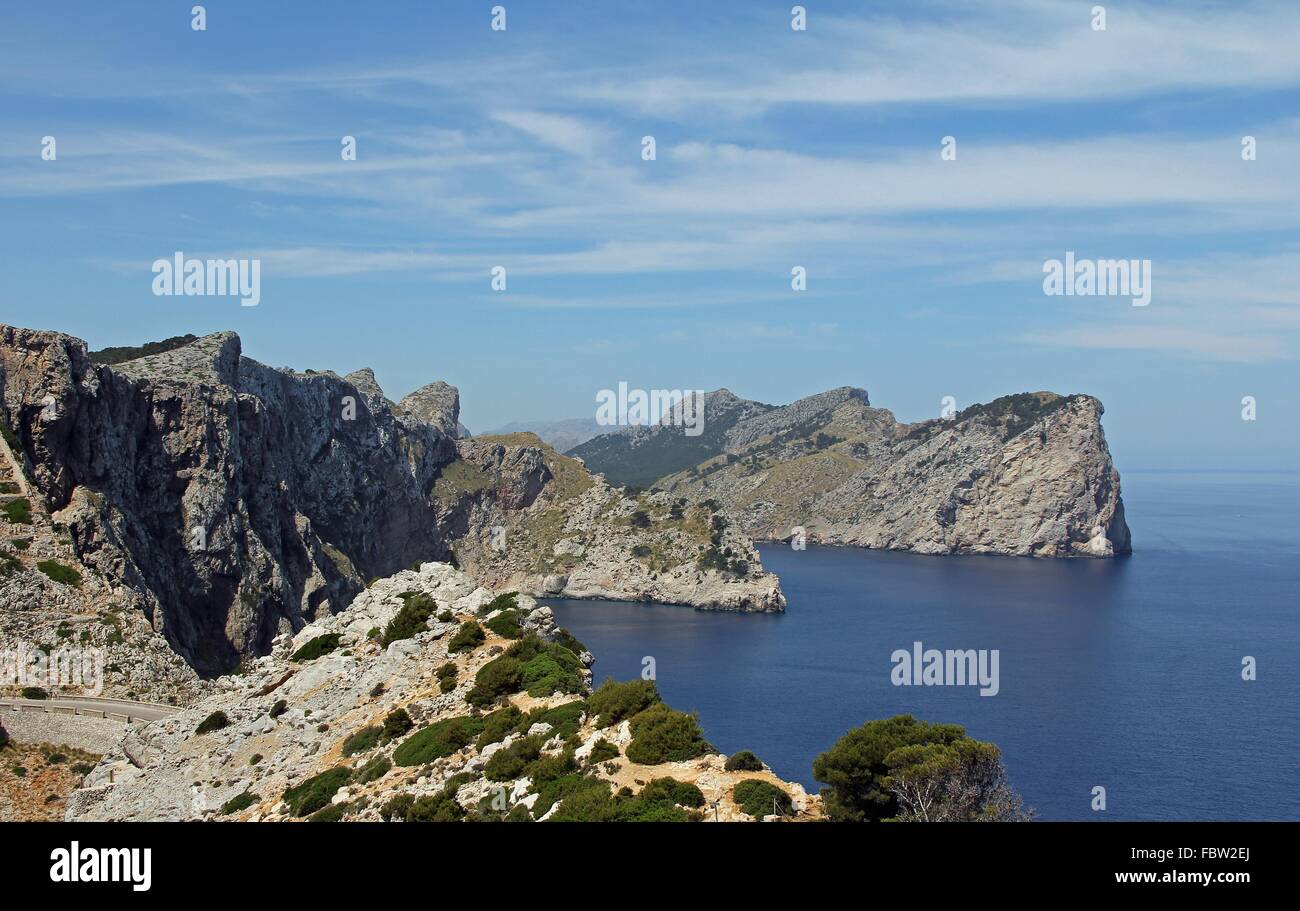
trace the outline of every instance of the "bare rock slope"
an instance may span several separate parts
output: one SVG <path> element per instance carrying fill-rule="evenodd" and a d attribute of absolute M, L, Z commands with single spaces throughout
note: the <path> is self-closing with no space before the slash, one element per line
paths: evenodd
<path fill-rule="evenodd" d="M 969 407 L 950 418 L 904 424 L 888 411 L 870 406 L 866 391 L 845 386 L 777 409 L 769 406 L 738 407 L 725 391 L 706 396 L 704 435 L 687 441 L 679 427 L 661 426 L 597 438 L 576 449 L 593 471 L 619 474 L 648 456 L 659 466 L 674 466 L 653 482 L 655 488 L 699 502 L 715 501 L 752 538 L 782 541 L 802 531 L 810 541 L 934 554 L 961 553 L 1107 557 L 1131 551 L 1117 474 L 1101 427 L 1102 404 L 1091 396 L 1042 392 L 1013 395 Z M 697 456 L 701 438 L 715 442 L 711 455 L 680 465 Z M 728 405 L 715 415 L 707 405 L 717 397 Z"/>
<path fill-rule="evenodd" d="M 521 594 L 489 591 L 446 564 L 428 563 L 374 583 L 345 610 L 277 640 L 274 652 L 251 663 L 244 674 L 215 681 L 222 691 L 180 713 L 133 729 L 117 749 L 107 754 L 68 802 L 68 820 L 358 820 L 379 821 L 687 819 L 750 819 L 736 799 L 735 786 L 748 778 L 769 783 L 789 797 L 788 819 L 817 819 L 821 801 L 759 767 L 728 771 L 723 757 L 704 741 L 692 718 L 662 706 L 652 684 L 639 681 L 591 693 L 590 653 L 554 623 L 550 609 Z M 666 724 L 678 733 L 665 741 Z"/>

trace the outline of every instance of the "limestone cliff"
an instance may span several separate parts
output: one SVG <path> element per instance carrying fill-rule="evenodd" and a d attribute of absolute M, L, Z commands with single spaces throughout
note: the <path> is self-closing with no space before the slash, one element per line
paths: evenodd
<path fill-rule="evenodd" d="M 872 407 L 864 390 L 844 387 L 778 408 L 761 406 L 742 411 L 733 404 L 715 421 L 706 404 L 704 438 L 716 441 L 712 455 L 657 479 L 655 488 L 699 502 L 715 501 L 752 538 L 783 541 L 802 529 L 809 541 L 927 553 L 991 553 L 1042 556 L 1110 556 L 1131 551 L 1119 485 L 1101 424 L 1102 404 L 1091 396 L 1040 392 L 1009 396 L 968 408 L 949 418 L 900 424 L 889 411 Z M 671 462 L 681 451 L 698 449 L 699 440 L 685 441 L 679 427 L 664 426 L 598 438 L 575 450 L 594 471 L 626 471 L 648 451 L 658 465 Z"/>

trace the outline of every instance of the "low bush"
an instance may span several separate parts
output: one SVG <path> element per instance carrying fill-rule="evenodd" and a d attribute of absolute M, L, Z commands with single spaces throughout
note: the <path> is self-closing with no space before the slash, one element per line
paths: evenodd
<path fill-rule="evenodd" d="M 271 718 L 277 718 L 282 715 L 287 711 L 288 705 L 286 700 L 282 699 L 276 701 L 268 713 Z"/>
<path fill-rule="evenodd" d="M 426 629 L 427 622 L 437 608 L 433 599 L 424 593 L 405 592 L 399 595 L 404 605 L 386 627 L 381 639 L 381 644 L 386 647 L 393 642 L 411 638 Z"/>
<path fill-rule="evenodd" d="M 493 743 L 499 742 L 512 732 L 516 730 L 525 716 L 513 705 L 506 706 L 483 717 L 483 728 L 475 746 L 480 751 L 485 747 Z"/>
<path fill-rule="evenodd" d="M 632 739 L 626 750 L 627 759 L 637 763 L 651 765 L 665 762 L 689 760 L 705 754 L 710 748 L 703 736 L 695 716 L 673 710 L 662 702 L 642 711 L 630 721 Z"/>
<path fill-rule="evenodd" d="M 311 814 L 306 821 L 310 822 L 341 822 L 348 811 L 346 804 L 331 804 Z"/>
<path fill-rule="evenodd" d="M 612 759 L 616 758 L 621 755 L 618 747 L 603 737 L 598 739 L 588 757 L 588 764 L 593 765 Z"/>
<path fill-rule="evenodd" d="M 202 721 L 195 730 L 195 735 L 201 735 L 223 729 L 229 726 L 230 722 L 228 716 L 222 711 L 218 710 L 213 712 Z"/>
<path fill-rule="evenodd" d="M 260 799 L 257 795 L 247 790 L 225 802 L 219 810 L 217 815 L 228 815 L 240 812 L 258 803 Z"/>
<path fill-rule="evenodd" d="M 49 698 L 49 694 L 45 689 L 38 687 L 29 687 L 21 688 L 21 697 L 28 700 L 44 700 Z"/>
<path fill-rule="evenodd" d="M 497 635 L 509 639 L 518 639 L 522 637 L 523 633 L 520 623 L 518 611 L 510 610 L 501 613 L 484 623 L 488 629 Z"/>
<path fill-rule="evenodd" d="M 451 755 L 471 743 L 482 732 L 483 720 L 467 716 L 459 716 L 436 722 L 422 729 L 403 742 L 393 753 L 393 761 L 396 765 L 407 767 L 421 765 Z"/>
<path fill-rule="evenodd" d="M 437 614 L 436 618 L 439 622 L 446 623 L 454 622 L 455 616 L 451 610 L 443 610 Z"/>
<path fill-rule="evenodd" d="M 471 650 L 484 642 L 486 638 L 482 628 L 475 621 L 465 621 L 448 643 L 448 653 L 456 653 Z"/>
<path fill-rule="evenodd" d="M 81 588 L 82 576 L 77 570 L 53 560 L 43 560 L 36 564 L 38 569 L 53 581 L 62 584 L 68 585 L 75 588 Z"/>
<path fill-rule="evenodd" d="M 366 784 L 375 781 L 383 777 L 392 767 L 392 763 L 385 757 L 381 755 L 373 758 L 358 770 L 356 777 L 357 783 Z"/>
<path fill-rule="evenodd" d="M 589 649 L 566 629 L 562 628 L 557 628 L 554 633 L 554 643 L 572 651 L 575 655 L 580 656 Z"/>
<path fill-rule="evenodd" d="M 502 696 L 519 692 L 523 687 L 523 677 L 522 666 L 520 662 L 506 655 L 502 655 L 484 665 L 476 675 L 474 685 L 466 696 L 467 701 L 472 705 L 483 707 L 491 704 Z"/>
<path fill-rule="evenodd" d="M 514 610 L 518 608 L 517 599 L 518 593 L 513 591 L 500 594 L 495 597 L 489 602 L 480 608 L 478 612 L 480 616 L 486 615 L 498 610 L 503 611 Z"/>
<path fill-rule="evenodd" d="M 673 804 L 694 808 L 702 807 L 705 802 L 704 795 L 696 785 L 667 777 L 661 777 L 649 781 L 638 795 L 644 800 L 658 802 L 666 801 Z"/>
<path fill-rule="evenodd" d="M 522 738 L 493 754 L 484 766 L 484 777 L 493 781 L 511 781 L 521 776 L 526 767 L 538 759 L 545 740 L 539 736 Z"/>
<path fill-rule="evenodd" d="M 727 759 L 724 767 L 726 771 L 763 771 L 764 765 L 753 752 L 748 750 L 741 750 Z"/>
<path fill-rule="evenodd" d="M 8 521 L 14 524 L 32 524 L 30 504 L 28 500 L 19 498 L 7 502 L 0 506 L 0 512 L 3 512 Z"/>
<path fill-rule="evenodd" d="M 661 701 L 655 681 L 639 680 L 618 682 L 608 677 L 586 701 L 590 712 L 597 717 L 597 726 L 603 728 L 630 718 Z"/>
<path fill-rule="evenodd" d="M 453 691 L 457 684 L 458 674 L 457 667 L 454 662 L 446 662 L 437 670 L 437 678 L 439 682 L 439 688 L 442 693 L 448 693 Z"/>
<path fill-rule="evenodd" d="M 401 737 L 412 729 L 413 723 L 405 709 L 400 707 L 389 712 L 384 721 L 381 734 L 381 743 L 388 743 Z"/>
<path fill-rule="evenodd" d="M 344 740 L 341 752 L 343 756 L 348 757 L 366 752 L 378 746 L 383 730 L 378 726 L 370 726 L 357 731 Z"/>
<path fill-rule="evenodd" d="M 336 650 L 340 643 L 340 633 L 329 633 L 315 637 L 307 642 L 291 656 L 291 660 L 297 662 L 305 662 L 313 660 Z"/>
<path fill-rule="evenodd" d="M 351 779 L 351 772 L 347 767 L 339 766 L 307 779 L 298 785 L 284 791 L 283 800 L 288 805 L 292 815 L 298 817 L 306 816 L 328 805 L 333 795 Z"/>
<path fill-rule="evenodd" d="M 733 789 L 733 799 L 744 813 L 759 820 L 766 815 L 789 815 L 793 810 L 791 800 L 787 793 L 769 782 L 758 779 L 747 779 L 737 783 Z"/>

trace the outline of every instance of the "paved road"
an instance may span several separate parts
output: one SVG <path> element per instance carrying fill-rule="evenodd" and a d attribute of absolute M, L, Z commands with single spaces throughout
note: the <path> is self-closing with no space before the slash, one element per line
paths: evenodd
<path fill-rule="evenodd" d="M 122 716 L 131 721 L 139 720 L 150 721 L 166 717 L 179 711 L 176 707 L 158 704 L 137 702 L 128 700 L 94 697 L 55 697 L 44 700 L 34 700 L 0 696 L 0 709 L 8 710 L 17 707 L 24 711 L 36 711 L 40 710 L 94 717 Z"/>

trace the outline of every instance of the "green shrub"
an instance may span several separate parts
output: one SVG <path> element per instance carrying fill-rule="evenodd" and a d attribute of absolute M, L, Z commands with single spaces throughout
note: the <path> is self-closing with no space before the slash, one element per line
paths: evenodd
<path fill-rule="evenodd" d="M 486 627 L 498 636 L 509 639 L 519 639 L 523 634 L 519 619 L 519 613 L 513 610 L 503 612 L 485 623 Z"/>
<path fill-rule="evenodd" d="M 577 700 L 546 709 L 537 709 L 530 713 L 519 725 L 520 732 L 524 733 L 536 723 L 547 723 L 553 728 L 547 737 L 557 736 L 564 739 L 576 734 L 579 729 L 581 720 L 587 709 L 585 701 Z"/>
<path fill-rule="evenodd" d="M 437 678 L 439 682 L 439 688 L 442 693 L 447 693 L 451 692 L 456 688 L 458 676 L 457 667 L 454 662 L 449 661 L 440 666 L 437 672 Z"/>
<path fill-rule="evenodd" d="M 436 618 L 439 622 L 446 623 L 454 622 L 455 616 L 451 610 L 443 610 L 437 614 Z"/>
<path fill-rule="evenodd" d="M 466 696 L 467 701 L 472 705 L 480 707 L 490 705 L 500 697 L 518 692 L 523 688 L 523 672 L 521 663 L 508 655 L 502 655 L 484 665 L 476 674 L 474 685 Z"/>
<path fill-rule="evenodd" d="M 28 538 L 20 538 L 12 539 L 10 543 L 16 551 L 25 551 L 29 549 L 32 541 L 30 537 Z"/>
<path fill-rule="evenodd" d="M 746 779 L 736 784 L 733 789 L 733 799 L 742 811 L 751 817 L 760 818 L 770 815 L 790 815 L 793 811 L 791 800 L 787 793 L 769 782 L 758 779 Z"/>
<path fill-rule="evenodd" d="M 282 715 L 287 711 L 288 705 L 286 700 L 282 699 L 276 701 L 268 713 L 272 719 L 277 718 Z"/>
<path fill-rule="evenodd" d="M 520 738 L 509 746 L 494 753 L 484 766 L 484 777 L 493 781 L 510 781 L 520 777 L 526 767 L 539 758 L 541 749 L 545 741 L 541 736 Z"/>
<path fill-rule="evenodd" d="M 49 698 L 49 694 L 45 689 L 38 687 L 29 687 L 21 688 L 21 698 L 29 700 L 44 700 Z"/>
<path fill-rule="evenodd" d="M 258 803 L 260 799 L 257 795 L 247 790 L 225 802 L 218 812 L 218 815 L 228 815 L 240 812 Z"/>
<path fill-rule="evenodd" d="M 471 743 L 482 731 L 484 721 L 468 716 L 460 716 L 436 722 L 422 729 L 403 742 L 393 753 L 393 761 L 396 765 L 407 767 L 421 765 L 451 755 Z"/>
<path fill-rule="evenodd" d="M 351 777 L 351 771 L 345 767 L 339 766 L 312 777 L 284 792 L 283 799 L 288 806 L 292 815 L 298 817 L 306 816 L 328 805 L 331 799 L 338 790 L 348 783 Z"/>
<path fill-rule="evenodd" d="M 499 742 L 512 732 L 516 730 L 525 716 L 513 705 L 506 706 L 483 717 L 483 728 L 475 746 L 480 751 L 485 747 L 493 743 Z"/>
<path fill-rule="evenodd" d="M 550 810 L 553 805 L 583 790 L 600 790 L 608 794 L 609 786 L 605 781 L 589 776 L 574 774 L 569 774 L 548 781 L 536 788 L 539 796 L 533 807 L 533 816 L 540 817 Z"/>
<path fill-rule="evenodd" d="M 705 802 L 704 795 L 696 785 L 667 777 L 661 777 L 649 781 L 639 794 L 643 800 L 659 802 L 663 801 L 692 808 L 702 807 Z"/>
<path fill-rule="evenodd" d="M 589 651 L 583 643 L 582 643 L 566 629 L 562 628 L 557 628 L 554 633 L 554 643 L 572 651 L 575 655 L 580 656 L 585 652 Z"/>
<path fill-rule="evenodd" d="M 473 621 L 465 621 L 448 643 L 448 653 L 455 653 L 468 651 L 483 643 L 486 637 L 480 625 Z"/>
<path fill-rule="evenodd" d="M 728 758 L 724 766 L 726 771 L 763 771 L 764 765 L 753 752 L 748 750 L 741 750 Z"/>
<path fill-rule="evenodd" d="M 291 656 L 291 660 L 297 662 L 306 662 L 316 659 L 337 649 L 340 643 L 340 633 L 329 633 L 315 637 L 307 642 Z"/>
<path fill-rule="evenodd" d="M 464 818 L 465 814 L 464 810 L 454 798 L 443 792 L 436 795 L 422 797 L 415 801 L 407 813 L 405 822 L 457 822 Z"/>
<path fill-rule="evenodd" d="M 436 603 L 428 594 L 413 592 L 406 592 L 399 595 L 404 605 L 386 627 L 380 643 L 386 648 L 392 642 L 411 638 L 426 629 L 428 620 L 436 609 Z"/>
<path fill-rule="evenodd" d="M 586 701 L 590 712 L 597 717 L 597 727 L 604 728 L 630 718 L 661 701 L 655 682 L 651 680 L 635 680 L 619 683 L 608 677 Z"/>
<path fill-rule="evenodd" d="M 230 722 L 228 716 L 222 711 L 218 710 L 213 712 L 202 721 L 195 730 L 195 735 L 202 735 L 229 727 Z"/>
<path fill-rule="evenodd" d="M 389 712 L 384 721 L 381 736 L 381 742 L 388 743 L 401 737 L 412 729 L 413 723 L 405 709 L 399 707 Z"/>
<path fill-rule="evenodd" d="M 348 809 L 345 804 L 331 804 L 311 814 L 306 821 L 311 822 L 340 822 L 344 817 Z"/>
<path fill-rule="evenodd" d="M 478 610 L 479 615 L 483 616 L 499 610 L 504 611 L 513 610 L 517 609 L 517 597 L 518 593 L 511 591 L 495 596 L 492 600 Z"/>
<path fill-rule="evenodd" d="M 524 772 L 531 780 L 535 789 L 549 782 L 578 771 L 572 752 L 567 750 L 559 755 L 542 755 L 527 766 Z"/>
<path fill-rule="evenodd" d="M 564 822 L 682 822 L 699 820 L 699 814 L 679 807 L 664 799 L 650 799 L 640 796 L 633 797 L 624 792 L 612 793 L 608 783 L 598 779 L 586 778 L 591 784 L 578 786 L 563 798 L 551 819 Z M 535 809 L 544 802 L 539 796 Z"/>
<path fill-rule="evenodd" d="M 0 434 L 11 449 L 15 459 L 20 459 L 23 449 L 17 436 L 11 428 L 4 422 L 0 422 Z"/>
<path fill-rule="evenodd" d="M 549 644 L 544 651 L 526 662 L 522 667 L 524 687 L 529 694 L 536 697 L 548 696 L 558 692 L 568 694 L 580 692 L 582 687 L 581 665 L 577 657 L 569 649 Z"/>
<path fill-rule="evenodd" d="M 0 512 L 4 513 L 10 523 L 31 525 L 31 512 L 29 500 L 22 498 L 18 498 L 7 502 L 0 506 Z"/>
<path fill-rule="evenodd" d="M 612 759 L 616 758 L 621 755 L 618 747 L 603 737 L 598 739 L 590 753 L 588 759 L 589 765 L 594 765 Z"/>
<path fill-rule="evenodd" d="M 356 778 L 359 784 L 366 784 L 381 779 L 392 767 L 392 763 L 385 757 L 380 755 L 373 758 L 364 765 L 358 771 Z"/>
<path fill-rule="evenodd" d="M 249 765 L 254 766 L 258 765 L 264 758 L 262 754 L 258 753 L 251 756 L 249 760 Z"/>
<path fill-rule="evenodd" d="M 76 774 L 84 777 L 92 772 L 95 767 L 91 764 L 86 762 L 76 762 L 71 767 L 71 771 Z"/>
<path fill-rule="evenodd" d="M 631 720 L 632 739 L 626 750 L 627 759 L 637 763 L 651 765 L 671 761 L 682 761 L 698 757 L 709 751 L 710 747 L 704 739 L 696 718 L 692 715 L 676 711 L 663 704 L 659 703 L 643 711 Z"/>
<path fill-rule="evenodd" d="M 348 757 L 366 752 L 378 746 L 383 730 L 378 726 L 370 726 L 357 731 L 344 740 L 341 752 L 343 756 Z"/>
<path fill-rule="evenodd" d="M 44 560 L 37 563 L 37 568 L 53 581 L 62 584 L 69 585 L 75 588 L 80 588 L 82 577 L 79 571 L 53 560 Z"/>
<path fill-rule="evenodd" d="M 406 817 L 414 803 L 414 796 L 402 792 L 389 799 L 381 808 L 380 812 L 382 817 L 387 821 L 405 821 Z"/>
<path fill-rule="evenodd" d="M 8 744 L 10 740 L 9 734 L 4 727 L 2 722 L 0 722 L 0 750 L 3 750 Z"/>

